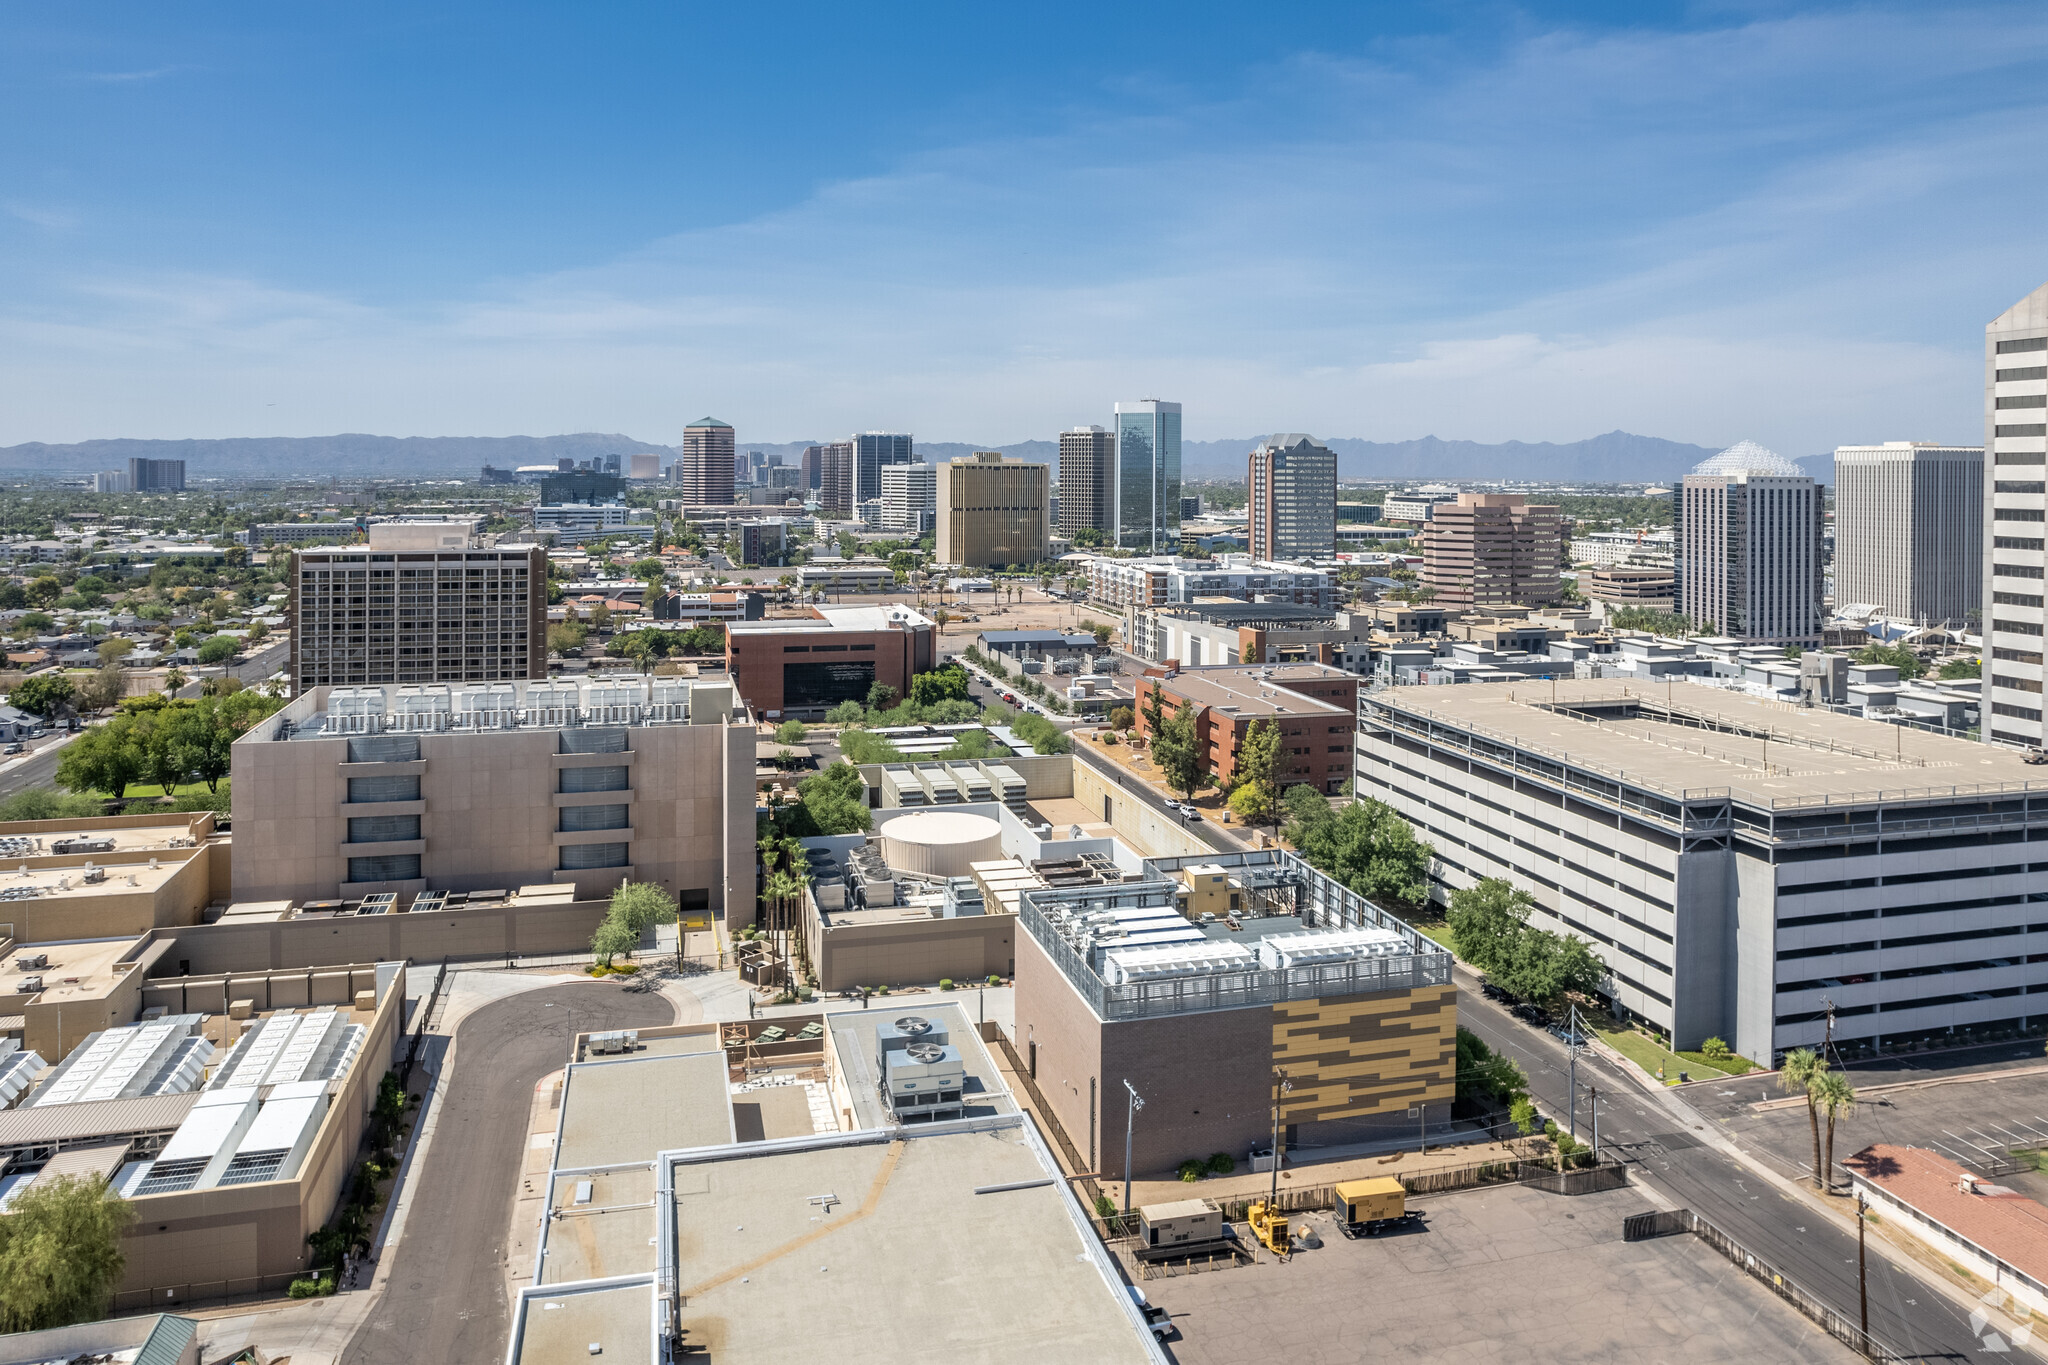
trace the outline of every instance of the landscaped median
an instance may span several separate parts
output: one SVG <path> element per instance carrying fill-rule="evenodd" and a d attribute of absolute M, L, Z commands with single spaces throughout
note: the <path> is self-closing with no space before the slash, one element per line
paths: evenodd
<path fill-rule="evenodd" d="M 1673 1052 L 1642 1033 L 1631 1029 L 1596 1029 L 1592 1030 L 1599 1039 L 1655 1077 L 1661 1072 L 1665 1085 L 1677 1085 L 1682 1071 L 1695 1080 L 1725 1078 L 1744 1074 L 1755 1068 L 1747 1059 L 1734 1056 L 1711 1062 L 1700 1052 Z"/>

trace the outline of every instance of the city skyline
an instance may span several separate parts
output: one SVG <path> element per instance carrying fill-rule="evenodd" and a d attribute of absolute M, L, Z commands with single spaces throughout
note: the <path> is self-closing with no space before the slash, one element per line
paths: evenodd
<path fill-rule="evenodd" d="M 2030 227 L 2040 191 L 2004 171 L 2025 158 L 2048 19 L 2028 8 L 1632 12 L 1624 22 L 1565 6 L 1494 19 L 1416 9 L 1195 11 L 1164 38 L 1138 15 L 973 16 L 941 31 L 890 15 L 863 30 L 822 9 L 800 17 L 641 12 L 558 27 L 533 11 L 326 15 L 12 19 L 0 214 L 0 444 L 114 437 L 640 431 L 675 442 L 693 409 L 789 438 L 874 426 L 1004 444 L 1089 419 L 1097 393 L 1195 392 L 1189 440 L 1291 428 L 1375 439 L 1566 440 L 1620 427 L 1717 448 L 1744 433 L 1798 456 L 1888 439 L 1973 442 L 1974 343 L 1985 321 L 2044 276 Z M 835 69 L 882 53 L 926 74 L 850 111 L 818 107 Z M 708 97 L 672 110 L 655 75 L 687 50 L 724 53 Z M 1243 231 L 1244 206 L 1283 197 L 1310 209 Z M 1018 201 L 1096 204 L 1046 221 L 1010 211 Z M 771 50 L 782 96 L 751 98 Z M 1869 70 L 1889 72 L 1881 117 L 1871 117 Z M 1003 50 L 999 71 L 964 55 Z M 890 344 L 866 342 L 886 314 Z"/>

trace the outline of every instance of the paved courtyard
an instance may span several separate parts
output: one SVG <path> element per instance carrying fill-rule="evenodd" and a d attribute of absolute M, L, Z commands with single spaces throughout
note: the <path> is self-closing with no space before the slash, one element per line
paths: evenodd
<path fill-rule="evenodd" d="M 1603 1363 L 1681 1362 L 1685 1365 L 1850 1362 L 1859 1358 L 1691 1235 L 1623 1243 L 1622 1218 L 1654 1207 L 1638 1190 L 1566 1198 L 1515 1185 L 1416 1199 L 1427 1216 L 1426 1230 L 1351 1242 L 1336 1234 L 1323 1215 L 1310 1215 L 1325 1244 L 1292 1260 L 1142 1282 L 1148 1298 L 1168 1310 L 1179 1333 L 1168 1344 L 1182 1365 L 1231 1365 L 1252 1359 L 1323 1365 L 1369 1360 L 1468 1362 L 1487 1359 Z"/>

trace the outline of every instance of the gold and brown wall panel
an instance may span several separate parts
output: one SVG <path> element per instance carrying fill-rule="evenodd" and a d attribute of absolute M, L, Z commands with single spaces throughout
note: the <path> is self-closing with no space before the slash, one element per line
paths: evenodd
<path fill-rule="evenodd" d="M 1290 1124 L 1400 1112 L 1417 1103 L 1448 1104 L 1454 1098 L 1456 1059 L 1456 987 L 1445 986 L 1291 1002 L 1272 1006 L 1272 1062 L 1287 1071 L 1293 1088 L 1284 1100 L 1283 1119 Z"/>

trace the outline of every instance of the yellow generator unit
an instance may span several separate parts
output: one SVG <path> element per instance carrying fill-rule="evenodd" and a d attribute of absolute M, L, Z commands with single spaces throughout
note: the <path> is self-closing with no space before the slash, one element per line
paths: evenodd
<path fill-rule="evenodd" d="M 1335 1186 L 1338 1222 L 1345 1235 L 1350 1237 L 1371 1236 L 1397 1225 L 1419 1221 L 1419 1215 L 1406 1209 L 1406 1191 L 1398 1179 L 1381 1177 L 1340 1183 Z"/>
<path fill-rule="evenodd" d="M 1267 1201 L 1259 1200 L 1251 1204 L 1248 1211 L 1248 1221 L 1257 1240 L 1278 1256 L 1285 1257 L 1292 1253 L 1288 1219 L 1285 1215 L 1269 1208 Z"/>

